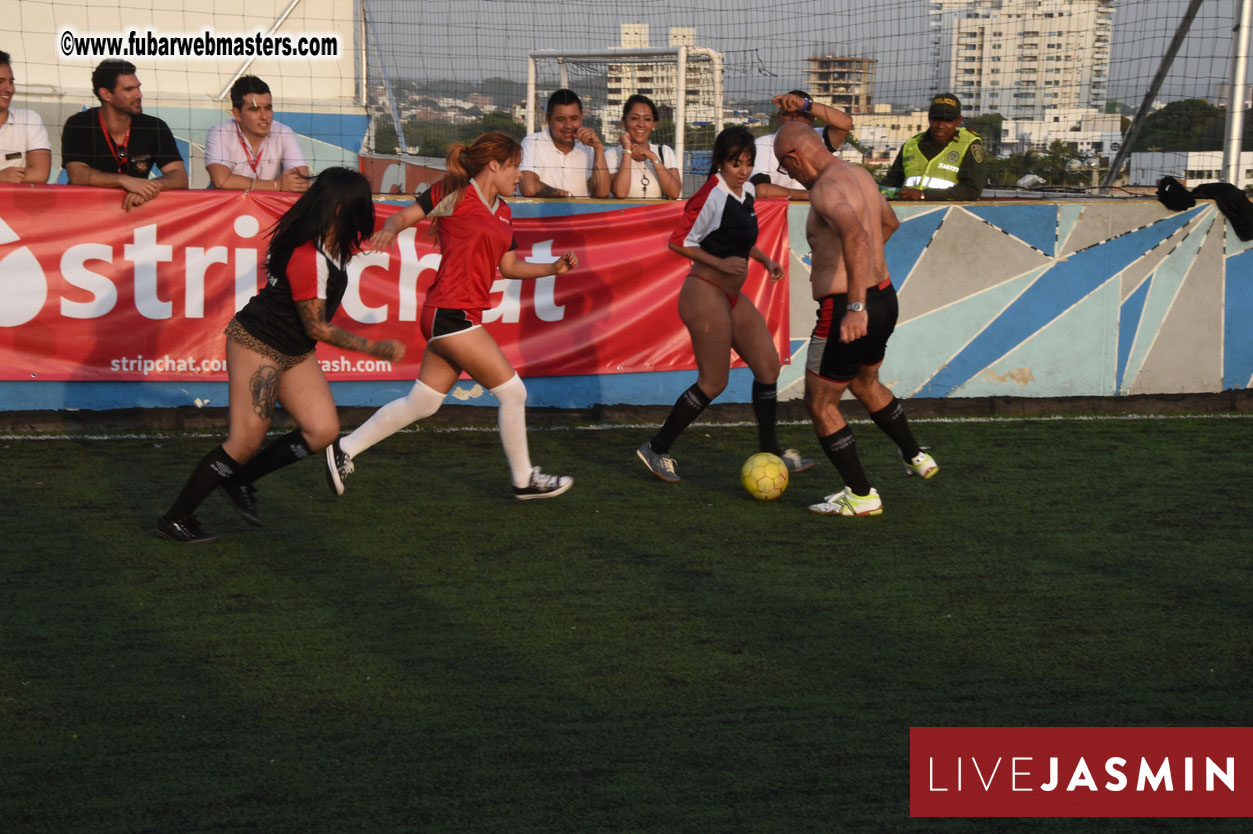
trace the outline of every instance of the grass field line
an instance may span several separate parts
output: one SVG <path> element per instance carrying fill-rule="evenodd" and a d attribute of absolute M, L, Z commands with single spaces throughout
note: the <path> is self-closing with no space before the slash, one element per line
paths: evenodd
<path fill-rule="evenodd" d="M 1144 414 L 1114 415 L 984 416 L 910 418 L 910 424 L 1005 424 L 1029 422 L 1067 422 L 1161 421 L 1215 419 L 1253 419 L 1253 413 L 1208 413 L 1202 414 L 1148 415 Z M 57 440 L 153 440 L 174 438 L 219 437 L 227 430 L 224 425 L 221 430 L 84 433 L 49 433 L 25 434 L 0 432 L 0 440 L 25 440 L 34 441 Z M 659 423 L 614 423 L 606 424 L 563 426 L 531 426 L 527 429 L 533 432 L 556 431 L 595 431 L 656 429 Z M 498 432 L 497 425 L 475 425 L 471 426 L 420 426 L 401 429 L 397 434 Z M 690 425 L 694 428 L 733 428 L 756 427 L 755 421 L 699 421 Z M 779 426 L 809 426 L 809 420 L 780 420 Z M 872 421 L 865 418 L 851 418 L 848 423 L 869 425 Z M 269 435 L 276 436 L 286 433 L 289 429 L 270 430 Z"/>

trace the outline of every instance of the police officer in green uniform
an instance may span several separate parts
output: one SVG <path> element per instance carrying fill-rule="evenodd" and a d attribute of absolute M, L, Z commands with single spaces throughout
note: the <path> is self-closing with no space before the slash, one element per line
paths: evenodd
<path fill-rule="evenodd" d="M 929 108 L 929 129 L 907 141 L 880 184 L 885 187 L 899 189 L 895 197 L 905 200 L 938 200 L 969 201 L 978 200 L 986 183 L 986 152 L 978 135 L 962 126 L 961 102 L 950 92 L 934 97 Z"/>

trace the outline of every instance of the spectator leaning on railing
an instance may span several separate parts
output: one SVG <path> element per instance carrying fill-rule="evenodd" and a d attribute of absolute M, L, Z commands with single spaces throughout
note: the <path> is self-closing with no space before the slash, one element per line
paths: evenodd
<path fill-rule="evenodd" d="M 256 76 L 244 75 L 232 85 L 231 94 L 233 120 L 214 125 L 208 132 L 205 145 L 206 168 L 214 187 L 219 189 L 303 192 L 309 188 L 309 168 L 295 134 L 290 128 L 275 120 L 272 94 L 266 82 Z"/>
<path fill-rule="evenodd" d="M 187 189 L 187 172 L 172 133 L 165 121 L 142 113 L 142 95 L 134 64 L 110 58 L 98 65 L 92 73 L 92 89 L 102 105 L 69 116 L 62 133 L 62 160 L 70 184 L 124 189 L 123 209 L 128 210 L 156 198 L 164 190 Z M 160 170 L 161 176 L 154 180 L 148 179 L 154 169 Z"/>
<path fill-rule="evenodd" d="M 522 145 L 521 179 L 518 192 L 525 197 L 608 197 L 610 182 L 603 143 L 592 128 L 583 126 L 583 109 L 580 99 L 573 91 L 563 88 L 555 91 L 549 98 L 546 110 L 546 128 L 523 138 Z"/>
<path fill-rule="evenodd" d="M 621 132 L 618 145 L 606 151 L 606 162 L 612 177 L 612 192 L 615 197 L 629 199 L 675 199 L 681 194 L 682 179 L 676 154 L 669 146 L 654 144 L 649 139 L 658 122 L 658 111 L 654 102 L 645 95 L 635 94 L 628 98 L 624 106 Z"/>
<path fill-rule="evenodd" d="M 963 127 L 960 101 L 949 92 L 934 97 L 929 108 L 929 129 L 907 141 L 880 184 L 887 188 L 900 188 L 894 197 L 905 200 L 928 200 L 971 201 L 978 200 L 986 184 L 986 152 L 978 135 Z"/>
<path fill-rule="evenodd" d="M 816 118 L 825 121 L 824 128 L 814 128 L 832 154 L 836 153 L 852 129 L 852 119 L 841 110 L 815 101 L 804 91 L 794 90 L 773 98 L 773 102 L 778 108 L 777 121 L 781 127 L 794 120 L 812 126 Z M 757 137 L 755 161 L 751 179 L 759 198 L 784 197 L 791 199 L 808 199 L 808 190 L 783 170 L 775 156 L 773 146 L 776 133 Z"/>
<path fill-rule="evenodd" d="M 0 50 L 0 183 L 46 183 L 50 172 L 51 154 L 49 138 L 41 119 L 34 111 L 10 107 L 15 91 L 15 79 L 11 66 L 9 53 Z"/>

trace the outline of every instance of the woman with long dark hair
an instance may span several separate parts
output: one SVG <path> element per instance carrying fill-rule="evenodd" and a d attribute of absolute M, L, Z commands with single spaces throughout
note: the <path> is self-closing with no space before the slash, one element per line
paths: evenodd
<path fill-rule="evenodd" d="M 623 129 L 617 146 L 606 151 L 607 166 L 612 173 L 611 189 L 615 197 L 627 199 L 676 199 L 681 195 L 682 183 L 677 156 L 669 146 L 651 143 L 651 136 L 659 121 L 658 109 L 651 99 L 641 94 L 634 94 L 625 101 L 621 124 Z"/>
<path fill-rule="evenodd" d="M 578 265 L 574 252 L 567 252 L 551 264 L 527 263 L 516 257 L 509 207 L 501 197 L 512 193 L 520 178 L 521 145 L 511 137 L 498 131 L 481 135 L 470 147 L 455 142 L 447 153 L 445 177 L 421 195 L 415 203 L 391 216 L 370 243 L 375 249 L 387 249 L 401 231 L 431 216 L 431 234 L 437 238 L 443 255 L 433 284 L 425 299 L 419 325 L 427 343 L 418 377 L 408 395 L 383 406 L 364 424 L 326 449 L 328 483 L 337 496 L 344 492 L 344 479 L 354 471 L 354 458 L 378 442 L 414 422 L 435 413 L 463 370 L 499 401 L 498 417 L 500 434 L 511 476 L 514 497 L 521 500 L 556 497 L 570 488 L 573 478 L 546 474 L 531 465 L 525 421 L 526 387 L 490 333 L 482 327 L 482 311 L 490 305 L 490 289 L 497 267 L 506 279 L 529 279 L 562 274 Z"/>
<path fill-rule="evenodd" d="M 229 437 L 200 461 L 168 512 L 157 521 L 156 533 L 163 538 L 185 543 L 214 541 L 201 527 L 193 512 L 214 489 L 221 488 L 248 522 L 260 526 L 253 483 L 266 474 L 322 450 L 339 434 L 339 420 L 331 391 L 313 351 L 318 341 L 392 361 L 404 358 L 405 346 L 396 340 L 374 341 L 329 323 L 347 288 L 346 264 L 374 229 L 374 209 L 368 180 L 356 171 L 340 167 L 324 170 L 276 224 L 267 253 L 268 282 L 231 321 L 225 330 L 229 399 Z M 260 450 L 277 404 L 283 405 L 298 427 Z"/>
<path fill-rule="evenodd" d="M 772 281 L 782 279 L 784 270 L 756 245 L 758 226 L 754 206 L 754 187 L 749 180 L 755 156 L 755 137 L 744 127 L 731 127 L 721 132 L 715 140 L 709 180 L 687 203 L 682 219 L 670 239 L 669 249 L 693 262 L 679 295 L 678 312 L 689 332 L 698 368 L 697 381 L 679 397 L 661 429 L 636 452 L 652 473 L 664 481 L 679 481 L 676 461 L 667 453 L 678 436 L 724 389 L 728 381 L 731 349 L 735 350 L 753 372 L 752 403 L 758 426 L 759 450 L 780 455 L 792 473 L 813 467 L 815 461 L 802 458 L 795 449 L 780 450 L 776 436 L 777 382 L 781 362 L 762 315 L 740 291 L 747 275 L 749 257 L 763 265 Z"/>

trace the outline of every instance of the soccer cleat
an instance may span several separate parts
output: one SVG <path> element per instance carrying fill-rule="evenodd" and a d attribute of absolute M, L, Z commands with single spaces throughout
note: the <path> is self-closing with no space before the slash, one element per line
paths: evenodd
<path fill-rule="evenodd" d="M 163 517 L 158 519 L 156 527 L 156 534 L 161 538 L 180 543 L 207 543 L 216 541 L 217 537 L 205 533 L 194 515 L 189 515 L 173 522 Z"/>
<path fill-rule="evenodd" d="M 673 457 L 653 451 L 650 441 L 646 441 L 642 446 L 637 449 L 637 455 L 645 464 L 651 472 L 663 481 L 676 482 L 680 480 L 676 470 L 677 464 Z"/>
<path fill-rule="evenodd" d="M 939 468 L 933 457 L 924 451 L 920 451 L 914 458 L 905 460 L 904 466 L 907 475 L 920 477 L 924 479 L 929 479 L 938 472 Z"/>
<path fill-rule="evenodd" d="M 870 516 L 881 515 L 883 511 L 882 502 L 876 490 L 872 487 L 868 496 L 858 496 L 846 487 L 840 492 L 825 497 L 822 503 L 809 506 L 809 512 L 815 514 L 847 516 Z"/>
<path fill-rule="evenodd" d="M 815 465 L 815 460 L 802 457 L 798 450 L 794 449 L 787 449 L 778 456 L 784 461 L 789 473 L 795 473 L 805 471 L 811 468 Z"/>
<path fill-rule="evenodd" d="M 263 526 L 263 522 L 257 513 L 256 487 L 252 484 L 240 484 L 227 480 L 220 483 L 220 487 L 225 494 L 246 521 L 253 526 Z"/>
<path fill-rule="evenodd" d="M 573 478 L 569 476 L 556 476 L 543 473 L 539 467 L 533 467 L 529 484 L 524 487 L 513 486 L 514 497 L 519 500 L 526 500 L 556 497 L 569 489 L 573 483 Z"/>
<path fill-rule="evenodd" d="M 341 450 L 339 439 L 335 439 L 333 443 L 326 447 L 326 470 L 327 482 L 334 495 L 341 497 L 345 490 L 344 480 L 354 472 L 354 465 L 351 456 Z"/>

